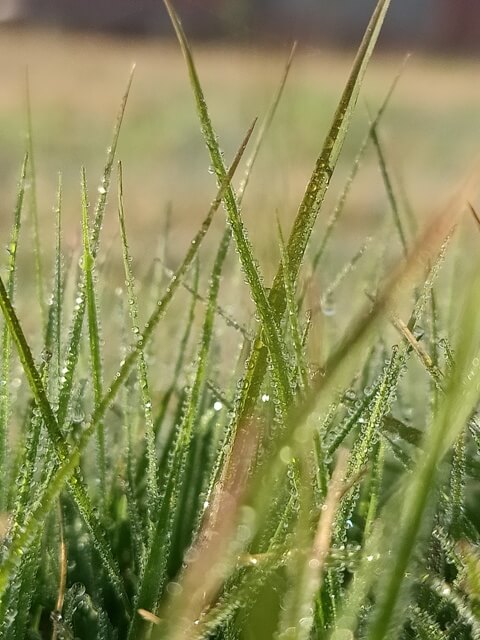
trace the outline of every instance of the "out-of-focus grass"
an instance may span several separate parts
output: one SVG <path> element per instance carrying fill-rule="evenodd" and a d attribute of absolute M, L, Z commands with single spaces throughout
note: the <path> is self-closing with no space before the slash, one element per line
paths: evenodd
<path fill-rule="evenodd" d="M 25 68 L 29 68 L 42 235 L 51 234 L 51 216 L 57 171 L 64 173 L 66 241 L 78 246 L 79 170 L 82 164 L 88 167 L 90 181 L 97 182 L 101 169 L 99 162 L 110 137 L 111 122 L 132 61 L 138 64 L 118 155 L 124 160 L 127 203 L 138 223 L 132 235 L 132 246 L 153 251 L 167 203 L 172 202 L 175 237 L 187 239 L 198 224 L 216 185 L 205 176 L 205 153 L 177 46 L 159 41 L 1 29 L 0 34 L 0 187 L 2 192 L 0 223 L 3 236 L 15 193 L 16 175 L 24 150 L 25 120 Z M 413 54 L 381 129 L 390 161 L 402 179 L 414 205 L 420 208 L 438 191 L 440 200 L 445 188 L 458 178 L 457 159 L 462 159 L 462 167 L 473 154 L 480 130 L 478 67 L 474 60 L 432 60 Z M 352 55 L 302 47 L 300 43 L 291 80 L 243 207 L 246 223 L 254 222 L 258 229 L 253 238 L 264 257 L 277 246 L 274 222 L 277 211 L 287 224 L 304 189 L 315 154 L 328 126 L 337 97 L 347 75 Z M 287 52 L 198 45 L 196 54 L 210 108 L 228 158 L 254 116 L 265 111 Z M 364 216 L 384 215 L 385 209 L 381 191 L 370 186 L 379 169 L 372 152 L 355 187 L 354 207 L 347 213 L 345 225 L 349 231 L 363 224 Z M 363 90 L 363 100 L 374 110 L 402 59 L 401 53 L 375 58 Z M 365 126 L 368 111 L 361 104 L 344 152 L 343 173 L 340 169 L 337 180 L 347 171 Z M 115 215 L 106 215 L 107 236 L 116 231 Z M 188 189 L 182 179 L 186 165 L 191 168 Z M 171 247 L 171 255 L 180 254 L 185 247 Z"/>

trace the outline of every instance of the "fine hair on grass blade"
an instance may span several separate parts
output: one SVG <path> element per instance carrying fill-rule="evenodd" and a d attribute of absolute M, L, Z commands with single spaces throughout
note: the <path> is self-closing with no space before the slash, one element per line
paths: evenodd
<path fill-rule="evenodd" d="M 0 477 L 6 478 L 7 474 L 6 464 L 7 460 L 7 443 L 8 437 L 7 426 L 9 422 L 10 401 L 9 384 L 9 379 L 11 364 L 11 336 L 5 321 L 1 335 L 1 352 L 2 356 L 0 374 Z M 21 224 L 28 156 L 26 154 L 22 164 L 14 213 L 14 217 L 8 250 L 9 256 L 8 269 L 7 292 L 12 301 L 14 297 L 17 263 L 17 249 Z M 0 488 L 0 513 L 4 511 L 6 506 L 6 493 L 7 485 L 2 482 Z"/>
<path fill-rule="evenodd" d="M 385 97 L 372 120 L 354 159 L 347 179 L 330 216 L 327 221 L 323 234 L 312 260 L 311 270 L 313 275 L 318 267 L 323 256 L 328 243 L 331 238 L 333 231 L 339 220 L 345 208 L 345 205 L 353 184 L 361 166 L 365 154 L 371 139 L 371 135 L 374 127 L 378 126 L 382 119 L 389 105 L 394 92 L 403 73 L 406 64 L 408 60 L 408 55 L 404 61 L 391 84 Z"/>
<path fill-rule="evenodd" d="M 137 364 L 145 422 L 145 433 L 147 464 L 147 508 L 149 519 L 149 528 L 150 534 L 155 519 L 154 514 L 158 504 L 157 468 L 155 440 L 156 440 L 153 414 L 152 401 L 148 376 L 148 370 L 144 350 L 139 350 Z M 121 161 L 118 165 L 118 212 L 122 243 L 125 275 L 128 294 L 128 305 L 132 327 L 132 331 L 135 337 L 140 337 L 137 296 L 135 290 L 135 281 L 131 265 L 131 257 L 126 234 L 124 200 L 123 193 L 123 174 Z"/>
<path fill-rule="evenodd" d="M 100 403 L 103 393 L 103 384 L 102 361 L 100 349 L 100 331 L 98 315 L 94 267 L 94 260 L 91 250 L 88 207 L 89 208 L 85 168 L 82 168 L 81 182 L 82 194 L 82 238 L 83 244 L 82 269 L 84 273 L 88 327 L 89 347 L 91 363 L 92 381 L 95 408 Z M 106 488 L 106 451 L 104 425 L 101 421 L 97 426 L 96 433 L 97 462 L 99 477 L 100 503 L 105 510 Z"/>

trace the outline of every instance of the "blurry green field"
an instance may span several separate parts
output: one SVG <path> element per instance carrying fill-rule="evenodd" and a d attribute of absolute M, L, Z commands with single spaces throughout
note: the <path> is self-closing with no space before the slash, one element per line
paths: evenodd
<path fill-rule="evenodd" d="M 174 236 L 178 245 L 170 249 L 173 255 L 182 253 L 185 243 L 202 217 L 216 186 L 213 177 L 206 172 L 207 155 L 202 141 L 181 56 L 175 43 L 23 31 L 3 29 L 0 33 L 0 186 L 2 193 L 0 208 L 1 233 L 8 229 L 20 163 L 24 150 L 25 120 L 25 69 L 29 69 L 42 234 L 48 237 L 58 170 L 64 176 L 67 241 L 75 247 L 79 242 L 79 178 L 81 165 L 86 165 L 92 191 L 97 185 L 114 115 L 132 63 L 138 64 L 118 156 L 124 161 L 128 211 L 137 223 L 132 240 L 134 250 L 154 251 L 166 207 L 172 204 Z M 390 161 L 416 209 L 426 212 L 442 200 L 472 162 L 480 132 L 478 66 L 475 60 L 432 60 L 413 54 L 381 128 Z M 253 239 L 263 257 L 278 244 L 270 232 L 277 211 L 287 224 L 294 214 L 350 66 L 353 54 L 302 48 L 301 42 L 283 101 L 244 202 L 246 224 L 255 224 Z M 197 61 L 211 110 L 227 158 L 231 156 L 255 115 L 262 116 L 276 87 L 289 49 L 273 51 L 197 45 Z M 347 141 L 341 166 L 332 190 L 338 187 L 365 130 L 368 106 L 373 111 L 382 100 L 404 56 L 400 54 L 376 55 L 368 73 L 353 130 Z M 374 153 L 369 154 L 344 219 L 348 232 L 385 213 L 385 199 Z M 118 231 L 115 214 L 106 217 L 107 237 Z M 188 188 L 182 179 L 186 167 L 189 175 Z"/>

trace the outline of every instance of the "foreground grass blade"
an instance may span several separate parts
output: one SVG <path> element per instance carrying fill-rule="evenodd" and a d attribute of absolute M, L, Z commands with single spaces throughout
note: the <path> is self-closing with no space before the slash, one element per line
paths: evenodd
<path fill-rule="evenodd" d="M 89 205 L 85 170 L 83 167 L 81 180 L 82 194 L 82 237 L 83 245 L 82 268 L 85 280 L 85 291 L 88 323 L 89 345 L 91 363 L 92 381 L 95 408 L 99 406 L 103 393 L 103 385 L 102 362 L 100 348 L 100 332 L 95 285 L 94 260 L 91 249 L 89 234 L 90 234 L 88 212 Z M 97 462 L 99 477 L 100 501 L 103 510 L 105 509 L 106 491 L 106 453 L 104 423 L 100 422 L 97 427 L 96 432 Z"/>
<path fill-rule="evenodd" d="M 272 364 L 272 375 L 275 381 L 275 386 L 280 414 L 284 416 L 291 399 L 291 386 L 288 374 L 288 364 L 285 348 L 274 311 L 269 302 L 259 269 L 239 211 L 238 202 L 232 187 L 228 185 L 223 196 L 226 211 L 238 252 L 242 268 L 246 278 L 261 322 L 263 335 Z M 180 22 L 169 0 L 163 0 L 169 14 L 186 61 L 195 98 L 199 120 L 204 138 L 217 179 L 220 183 L 225 179 L 226 171 L 221 151 L 218 142 L 208 111 L 203 92 L 188 42 Z"/>
<path fill-rule="evenodd" d="M 147 464 L 147 488 L 148 492 L 147 507 L 151 529 L 155 520 L 155 512 L 158 506 L 157 470 L 156 437 L 153 416 L 152 401 L 149 382 L 147 365 L 144 350 L 140 350 L 138 354 L 138 371 L 145 422 L 145 433 Z M 135 290 L 135 283 L 131 265 L 131 258 L 126 234 L 123 189 L 123 179 L 122 166 L 119 161 L 118 170 L 118 211 L 123 249 L 124 267 L 128 293 L 129 311 L 132 324 L 132 331 L 135 336 L 140 336 L 137 296 Z"/>
<path fill-rule="evenodd" d="M 2 356 L 0 374 L 0 478 L 7 478 L 6 462 L 7 458 L 7 441 L 10 398 L 9 385 L 9 380 L 11 364 L 11 337 L 6 322 L 1 333 L 1 352 Z M 14 213 L 14 217 L 10 241 L 8 249 L 9 256 L 7 290 L 9 298 L 13 300 L 15 287 L 17 263 L 17 251 L 23 205 L 28 156 L 25 157 L 22 165 Z M 0 488 L 0 512 L 5 511 L 7 488 L 6 483 L 2 482 Z"/>

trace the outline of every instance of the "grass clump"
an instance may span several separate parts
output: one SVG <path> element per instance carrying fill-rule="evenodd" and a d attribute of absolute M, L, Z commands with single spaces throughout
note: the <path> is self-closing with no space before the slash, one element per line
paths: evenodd
<path fill-rule="evenodd" d="M 479 541 L 480 527 L 474 499 L 480 442 L 477 414 L 480 364 L 479 271 L 476 258 L 463 265 L 462 215 L 475 196 L 473 175 L 443 211 L 416 233 L 417 222 L 398 199 L 378 127 L 396 82 L 374 118 L 331 216 L 323 223 L 326 193 L 338 162 L 366 70 L 390 2 L 379 0 L 288 236 L 278 222 L 279 265 L 271 287 L 267 287 L 240 210 L 250 174 L 281 97 L 293 57 L 292 52 L 271 107 L 261 124 L 248 130 L 230 167 L 226 166 L 186 36 L 170 2 L 165 0 L 190 76 L 199 119 L 218 191 L 183 260 L 174 272 L 150 268 L 140 288 L 128 241 L 130 223 L 120 162 L 114 178 L 116 148 L 132 79 L 124 94 L 92 217 L 85 169 L 81 173 L 82 250 L 77 262 L 66 258 L 62 242 L 62 182 L 58 186 L 54 269 L 48 305 L 42 292 L 47 283 L 37 239 L 35 253 L 41 323 L 34 338 L 28 338 L 15 306 L 17 245 L 21 247 L 26 174 L 34 175 L 31 128 L 14 211 L 6 278 L 0 280 L 0 304 L 3 314 L 0 379 L 0 506 L 3 530 L 0 563 L 0 636 L 4 638 L 166 638 L 170 639 L 307 638 L 476 638 L 480 632 Z M 362 238 L 361 247 L 337 274 L 331 277 L 325 256 L 369 142 L 376 150 L 391 212 L 373 239 Z M 107 263 L 99 242 L 112 180 L 117 182 L 117 205 L 126 289 L 109 296 Z M 221 305 L 222 282 L 232 283 L 239 265 L 256 315 L 253 332 Z M 228 222 L 211 260 L 200 247 L 221 204 Z M 177 299 L 187 310 L 180 333 L 173 315 Z M 114 328 L 120 336 L 120 363 L 112 370 Z M 165 369 L 168 343 L 178 340 L 174 365 Z M 352 310 L 352 291 L 361 290 L 361 310 Z M 246 153 L 245 173 L 235 189 L 237 171 Z M 311 241 L 320 214 L 321 236 Z M 19 365 L 26 384 L 16 383 Z M 456 313 L 448 307 L 454 291 Z M 38 239 L 34 204 L 33 235 Z"/>

